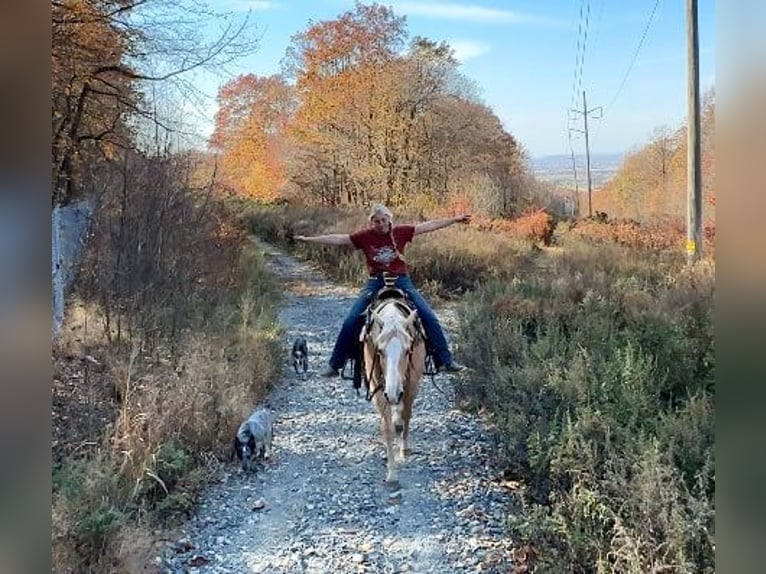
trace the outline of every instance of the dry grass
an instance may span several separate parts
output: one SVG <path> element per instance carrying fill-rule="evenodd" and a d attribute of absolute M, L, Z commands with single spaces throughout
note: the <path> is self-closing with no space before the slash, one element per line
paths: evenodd
<path fill-rule="evenodd" d="M 232 222 L 206 226 L 206 231 L 215 232 L 216 248 L 196 252 L 200 281 L 181 291 L 171 284 L 163 294 L 164 283 L 156 283 L 157 294 L 151 307 L 133 309 L 147 316 L 126 316 L 123 325 L 132 324 L 132 330 L 117 337 L 116 310 L 122 308 L 118 298 L 108 300 L 112 321 L 108 323 L 96 287 L 104 283 L 97 272 L 109 273 L 110 267 L 99 267 L 83 277 L 89 287 L 83 291 L 76 284 L 60 334 L 54 342 L 53 427 L 53 528 L 52 549 L 56 572 L 142 572 L 155 541 L 150 534 L 156 524 L 171 525 L 193 509 L 199 490 L 229 456 L 230 439 L 241 419 L 262 400 L 276 379 L 283 350 L 275 313 L 279 290 L 265 269 L 263 259 L 238 230 Z M 169 324 L 165 308 L 187 312 L 168 332 L 168 337 L 142 332 L 135 327 Z M 181 305 L 174 305 L 174 292 L 184 297 Z M 102 250 L 109 245 L 101 241 L 92 248 Z M 171 275 L 176 263 L 164 261 Z M 204 257 L 216 259 L 207 266 Z M 221 268 L 219 257 L 229 264 Z M 131 292 L 124 292 L 133 304 Z"/>
<path fill-rule="evenodd" d="M 511 274 L 531 257 L 537 248 L 537 239 L 499 231 L 481 230 L 478 225 L 456 225 L 416 238 L 405 252 L 414 282 L 429 296 L 452 298 L 474 288 L 489 276 L 504 276 Z M 342 210 L 318 207 L 289 207 L 274 208 L 252 207 L 245 215 L 253 232 L 266 240 L 280 244 L 297 255 L 314 261 L 333 278 L 359 286 L 367 275 L 362 256 L 350 248 L 301 243 L 291 239 L 295 235 L 311 235 L 333 233 L 348 233 L 367 226 L 366 212 L 363 208 Z M 416 223 L 422 219 L 421 214 L 413 212 L 403 212 L 396 215 L 396 222 Z"/>
<path fill-rule="evenodd" d="M 685 267 L 685 257 L 673 234 L 646 235 L 628 222 L 606 226 L 592 222 L 571 230 L 560 224 L 551 238 L 555 247 L 540 248 L 547 221 L 538 214 L 521 223 L 490 226 L 485 230 L 455 226 L 418 238 L 406 253 L 416 282 L 426 292 L 447 297 L 461 294 L 460 335 L 462 356 L 473 370 L 461 379 L 460 398 L 488 413 L 503 436 L 500 450 L 507 463 L 509 475 L 523 483 L 527 512 L 508 520 L 519 543 L 532 550 L 539 571 L 606 572 L 658 571 L 677 572 L 712 572 L 714 555 L 715 477 L 712 454 L 714 411 L 714 342 L 711 322 L 715 264 L 712 255 L 693 267 Z M 254 211 L 247 216 L 254 231 L 314 261 L 338 279 L 358 284 L 364 275 L 361 257 L 349 249 L 295 244 L 291 236 L 350 231 L 365 225 L 364 211 L 340 212 L 324 209 L 287 208 Z M 603 234 L 580 233 L 593 227 Z M 400 221 L 418 221 L 402 215 Z"/>
<path fill-rule="evenodd" d="M 219 461 L 228 458 L 231 433 L 251 408 L 263 399 L 276 377 L 279 334 L 277 330 L 257 330 L 241 324 L 228 335 L 188 335 L 174 363 L 155 360 L 156 352 L 143 353 L 138 349 L 111 349 L 97 360 L 103 365 L 96 376 L 72 379 L 68 394 L 60 393 L 54 405 L 57 438 L 54 499 L 54 552 L 60 572 L 99 571 L 104 562 L 126 559 L 145 549 L 135 539 L 125 535 L 124 529 L 133 528 L 137 521 L 169 520 L 192 509 L 197 492 Z M 68 340 L 63 348 L 56 347 L 55 360 L 65 373 L 67 364 L 93 364 L 82 360 L 81 349 Z"/>

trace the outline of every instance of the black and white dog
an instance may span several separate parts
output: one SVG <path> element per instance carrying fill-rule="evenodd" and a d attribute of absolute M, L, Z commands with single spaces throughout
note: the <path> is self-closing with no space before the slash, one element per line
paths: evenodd
<path fill-rule="evenodd" d="M 249 471 L 253 469 L 258 458 L 270 458 L 274 433 L 275 414 L 267 408 L 260 408 L 252 413 L 249 418 L 241 424 L 234 438 L 234 449 L 244 471 Z"/>
<path fill-rule="evenodd" d="M 308 371 L 308 347 L 306 339 L 300 335 L 294 341 L 291 354 L 292 356 L 293 366 L 295 370 L 296 374 L 305 373 Z"/>

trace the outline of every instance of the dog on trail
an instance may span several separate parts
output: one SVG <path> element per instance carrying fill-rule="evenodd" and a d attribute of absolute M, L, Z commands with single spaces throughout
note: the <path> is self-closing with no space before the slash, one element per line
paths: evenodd
<path fill-rule="evenodd" d="M 308 347 L 306 339 L 300 336 L 295 339 L 293 344 L 291 353 L 293 365 L 296 374 L 307 373 L 308 369 Z"/>
<path fill-rule="evenodd" d="M 255 411 L 240 425 L 234 438 L 234 448 L 237 458 L 241 461 L 242 469 L 247 472 L 253 469 L 257 460 L 270 458 L 274 433 L 275 414 L 267 408 L 260 408 Z"/>

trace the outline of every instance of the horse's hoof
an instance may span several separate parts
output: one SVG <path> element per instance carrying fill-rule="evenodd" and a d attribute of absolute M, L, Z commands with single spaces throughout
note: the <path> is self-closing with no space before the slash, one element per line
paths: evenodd
<path fill-rule="evenodd" d="M 402 490 L 396 490 L 391 492 L 390 492 L 386 500 L 387 504 L 394 506 L 395 505 L 400 505 L 402 501 Z"/>

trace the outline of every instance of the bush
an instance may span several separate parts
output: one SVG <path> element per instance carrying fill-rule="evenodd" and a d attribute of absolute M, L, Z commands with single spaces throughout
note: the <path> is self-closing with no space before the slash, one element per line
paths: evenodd
<path fill-rule="evenodd" d="M 538 548 L 541 568 L 566 565 L 573 572 L 713 571 L 713 423 L 714 363 L 712 359 L 712 273 L 705 266 L 689 271 L 663 255 L 637 254 L 615 246 L 600 248 L 570 245 L 565 254 L 513 281 L 490 281 L 468 297 L 461 315 L 461 336 L 466 362 L 474 366 L 471 376 L 461 379 L 460 398 L 488 410 L 501 435 L 508 472 L 526 485 L 527 514 L 510 521 L 514 533 Z"/>
<path fill-rule="evenodd" d="M 451 298 L 474 289 L 490 276 L 507 277 L 532 254 L 533 244 L 513 236 L 501 233 L 486 233 L 462 226 L 457 226 L 419 237 L 406 249 L 406 256 L 413 280 L 427 295 Z M 267 241 L 279 245 L 296 255 L 314 261 L 330 276 L 337 280 L 360 286 L 368 276 L 363 257 L 353 249 L 296 242 L 292 239 L 295 235 L 313 235 L 350 232 L 367 226 L 366 214 L 362 208 L 344 210 L 318 207 L 276 207 L 250 206 L 244 216 L 252 232 Z M 397 221 L 416 223 L 421 217 L 418 213 L 397 214 Z"/>
<path fill-rule="evenodd" d="M 264 258 L 247 239 L 243 229 L 224 202 L 216 198 L 200 199 L 193 191 L 174 188 L 163 225 L 171 229 L 154 230 L 139 250 L 132 242 L 146 236 L 147 225 L 160 215 L 151 212 L 156 197 L 137 189 L 126 212 L 107 199 L 99 216 L 101 235 L 87 246 L 87 260 L 93 263 L 75 285 L 75 297 L 83 299 L 81 325 L 63 324 L 61 337 L 54 343 L 54 360 L 64 362 L 74 356 L 79 366 L 84 356 L 95 352 L 99 366 L 88 371 L 90 379 L 71 385 L 74 408 L 91 391 L 110 384 L 114 390 L 99 399 L 108 403 L 96 413 L 114 416 L 107 424 L 81 425 L 91 433 L 83 439 L 97 447 L 58 454 L 54 478 L 54 562 L 59 572 L 122 571 L 123 538 L 138 524 L 170 523 L 188 514 L 195 504 L 198 491 L 216 470 L 218 458 L 229 457 L 231 437 L 240 421 L 266 396 L 280 368 L 281 332 L 275 316 L 280 290 L 265 267 Z M 120 213 L 129 221 L 123 235 L 103 228 L 120 222 Z M 145 272 L 145 282 L 129 274 Z M 160 169 L 154 176 L 169 176 Z M 83 324 L 88 337 L 81 336 Z"/>

